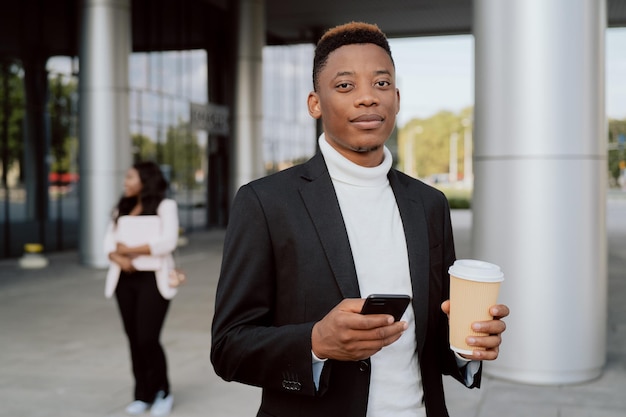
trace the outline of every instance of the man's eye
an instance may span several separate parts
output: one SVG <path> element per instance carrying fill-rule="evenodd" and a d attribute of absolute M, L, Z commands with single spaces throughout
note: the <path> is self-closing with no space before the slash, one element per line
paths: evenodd
<path fill-rule="evenodd" d="M 375 84 L 380 87 L 385 87 L 391 85 L 389 81 L 377 81 Z"/>
<path fill-rule="evenodd" d="M 349 88 L 350 84 L 348 83 L 341 83 L 336 86 L 341 89 L 345 89 Z"/>

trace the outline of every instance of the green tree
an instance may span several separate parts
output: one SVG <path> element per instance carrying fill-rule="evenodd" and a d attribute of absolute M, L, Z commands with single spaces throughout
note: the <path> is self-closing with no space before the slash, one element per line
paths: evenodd
<path fill-rule="evenodd" d="M 400 160 L 405 161 L 410 158 L 419 177 L 424 178 L 437 174 L 448 173 L 450 168 L 450 152 L 451 136 L 454 132 L 458 135 L 457 146 L 457 166 L 458 172 L 463 172 L 464 148 L 463 135 L 464 131 L 463 120 L 471 120 L 473 110 L 470 106 L 457 114 L 447 111 L 442 111 L 428 118 L 423 119 L 417 118 L 410 120 L 401 130 L 399 134 L 399 154 Z"/>
<path fill-rule="evenodd" d="M 621 172 L 620 165 L 620 161 L 626 161 L 626 150 L 623 144 L 620 146 L 619 141 L 620 135 L 626 136 L 626 119 L 623 120 L 609 119 L 608 128 L 608 140 L 609 144 L 608 159 L 608 164 L 609 174 L 613 181 L 617 181 Z"/>
<path fill-rule="evenodd" d="M 198 142 L 197 135 L 189 127 L 189 122 L 179 122 L 178 126 L 169 126 L 166 135 L 166 141 L 163 147 L 163 158 L 162 163 L 169 166 L 172 184 L 182 187 L 186 189 L 191 189 L 196 187 L 195 174 L 197 170 L 202 168 L 202 150 Z"/>
<path fill-rule="evenodd" d="M 157 161 L 157 146 L 155 142 L 148 137 L 144 135 L 140 134 L 133 134 L 131 139 L 132 141 L 132 146 L 133 158 L 134 162 L 141 161 L 150 160 Z"/>
<path fill-rule="evenodd" d="M 24 134 L 23 129 L 25 113 L 25 108 L 24 73 L 20 63 L 16 61 L 4 59 L 0 63 L 0 167 L 2 170 L 2 183 L 6 188 L 8 180 L 8 174 L 12 167 L 19 165 L 23 152 L 23 138 Z"/>
<path fill-rule="evenodd" d="M 61 74 L 57 74 L 56 77 L 49 79 L 49 92 L 48 111 L 50 122 L 50 150 L 53 160 L 50 168 L 52 172 L 63 173 L 71 172 L 76 165 L 77 147 L 78 141 L 76 137 L 71 136 L 74 110 L 73 98 L 77 93 L 77 82 L 71 79 L 67 80 Z"/>

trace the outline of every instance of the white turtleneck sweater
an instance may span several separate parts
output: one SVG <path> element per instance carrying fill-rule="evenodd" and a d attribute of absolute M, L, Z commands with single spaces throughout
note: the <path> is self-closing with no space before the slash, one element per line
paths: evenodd
<path fill-rule="evenodd" d="M 387 177 L 392 165 L 392 155 L 385 146 L 383 163 L 375 167 L 365 167 L 355 164 L 344 157 L 328 144 L 323 134 L 319 139 L 319 145 L 327 166 L 337 195 L 354 259 L 362 298 L 375 293 L 405 294 L 412 295 L 407 249 L 403 226 L 395 198 Z M 397 342 L 386 347 L 371 357 L 371 376 L 367 417 L 416 417 L 425 416 L 422 385 L 417 361 L 415 324 L 413 308 L 410 304 L 401 320 L 408 322 L 408 328 Z"/>

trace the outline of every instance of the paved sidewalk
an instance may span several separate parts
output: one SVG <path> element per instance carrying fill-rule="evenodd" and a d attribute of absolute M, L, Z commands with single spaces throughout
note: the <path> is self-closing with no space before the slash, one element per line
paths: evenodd
<path fill-rule="evenodd" d="M 21 270 L 15 260 L 0 260 L 0 417 L 83 417 L 124 416 L 124 406 L 132 400 L 132 381 L 127 347 L 115 301 L 103 298 L 104 271 L 79 266 L 76 252 L 50 254 L 50 266 L 40 270 Z M 511 383 L 486 376 L 481 390 L 468 390 L 457 383 L 446 380 L 446 392 L 452 417 L 562 417 L 624 417 L 626 409 L 626 198 L 611 198 L 608 205 L 609 265 L 609 314 L 607 364 L 604 374 L 595 381 L 572 386 L 542 387 Z M 162 338 L 168 355 L 171 383 L 175 400 L 173 417 L 207 417 L 253 416 L 258 408 L 260 390 L 235 383 L 227 383 L 215 376 L 209 360 L 210 328 L 216 284 L 218 278 L 223 231 L 207 231 L 190 234 L 190 245 L 180 249 L 178 263 L 189 273 L 189 281 L 172 303 Z M 458 257 L 469 257 L 470 211 L 453 211 Z"/>

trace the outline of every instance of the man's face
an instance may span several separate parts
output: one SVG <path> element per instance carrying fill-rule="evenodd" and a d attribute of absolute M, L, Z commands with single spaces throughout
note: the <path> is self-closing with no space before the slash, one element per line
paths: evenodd
<path fill-rule="evenodd" d="M 327 62 L 319 74 L 318 91 L 309 93 L 308 100 L 309 113 L 315 118 L 321 118 L 327 142 L 352 162 L 365 166 L 375 166 L 381 164 L 383 157 L 383 146 L 393 130 L 396 115 L 399 110 L 399 94 L 395 82 L 395 72 L 392 61 L 384 49 L 374 44 L 354 44 L 340 47 L 329 55 Z"/>

